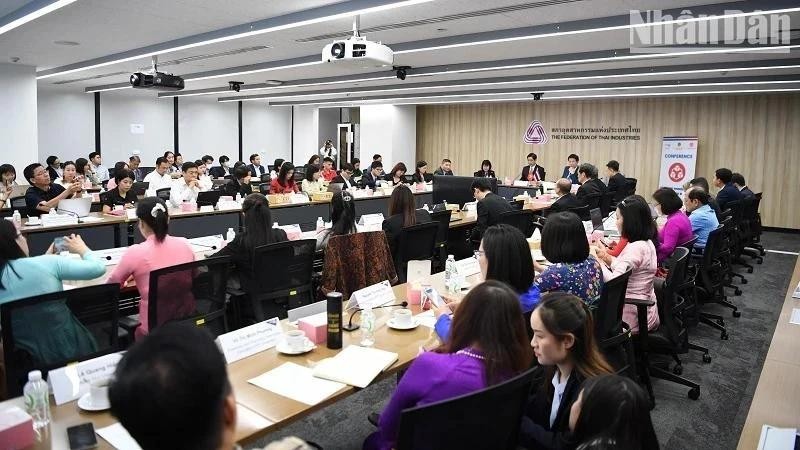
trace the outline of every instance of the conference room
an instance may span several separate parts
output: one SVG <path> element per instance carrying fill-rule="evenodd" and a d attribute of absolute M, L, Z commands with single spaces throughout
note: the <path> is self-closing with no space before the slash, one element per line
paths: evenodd
<path fill-rule="evenodd" d="M 23 449 L 679 449 L 795 449 L 800 417 L 800 217 L 793 170 L 800 165 L 800 107 L 799 4 L 792 0 L 493 0 L 337 0 L 131 3 L 118 0 L 6 0 L 0 3 L 0 137 L 0 448 Z"/>

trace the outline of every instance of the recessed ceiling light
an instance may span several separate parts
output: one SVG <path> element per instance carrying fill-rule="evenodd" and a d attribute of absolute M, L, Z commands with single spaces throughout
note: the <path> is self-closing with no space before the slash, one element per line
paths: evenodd
<path fill-rule="evenodd" d="M 265 83 L 266 85 L 273 86 L 279 86 L 283 84 L 284 82 L 285 81 L 277 80 L 266 80 Z"/>
<path fill-rule="evenodd" d="M 66 46 L 76 46 L 80 45 L 80 43 L 73 41 L 63 40 L 53 41 L 54 44 Z"/>

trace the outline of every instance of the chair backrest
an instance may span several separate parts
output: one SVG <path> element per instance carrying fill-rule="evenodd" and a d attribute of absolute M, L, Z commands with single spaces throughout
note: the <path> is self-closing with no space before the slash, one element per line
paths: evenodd
<path fill-rule="evenodd" d="M 436 239 L 438 232 L 439 224 L 435 222 L 426 222 L 403 228 L 399 236 L 396 252 L 394 256 L 395 266 L 400 282 L 406 282 L 406 272 L 408 261 L 415 260 L 430 260 L 433 258 L 436 246 Z"/>
<path fill-rule="evenodd" d="M 593 193 L 587 194 L 584 198 L 584 200 L 590 211 L 591 210 L 596 208 L 600 208 L 600 204 L 602 199 L 602 193 Z"/>
<path fill-rule="evenodd" d="M 9 204 L 13 215 L 13 211 L 19 211 L 21 217 L 27 217 L 28 215 L 27 204 L 24 196 L 18 196 L 10 198 Z"/>
<path fill-rule="evenodd" d="M 751 233 L 753 237 L 757 237 L 761 235 L 762 231 L 761 217 L 759 213 L 760 205 L 762 198 L 762 193 L 760 192 L 755 194 L 753 203 L 752 207 L 754 218 L 751 224 Z"/>
<path fill-rule="evenodd" d="M 270 188 L 270 184 L 268 183 L 260 183 L 258 186 L 258 187 L 260 193 L 265 195 L 269 194 Z"/>
<path fill-rule="evenodd" d="M 684 247 L 677 247 L 666 261 L 665 266 L 668 271 L 666 279 L 661 283 L 656 283 L 657 306 L 660 323 L 659 331 L 669 339 L 676 346 L 680 346 L 679 337 L 681 334 L 680 324 L 675 316 L 674 310 L 677 300 L 677 293 L 676 288 L 682 285 L 686 278 L 686 274 L 690 251 Z"/>
<path fill-rule="evenodd" d="M 590 207 L 586 205 L 572 208 L 570 208 L 567 210 L 576 214 L 577 214 L 582 221 L 586 221 L 590 220 Z"/>
<path fill-rule="evenodd" d="M 89 359 L 120 350 L 117 333 L 119 313 L 119 284 L 104 284 L 41 295 L 3 303 L 0 307 L 0 315 L 6 375 L 7 395 L 11 397 L 21 395 L 29 370 L 40 369 L 44 375 L 50 370 L 75 362 Z"/>
<path fill-rule="evenodd" d="M 444 450 L 455 449 L 488 450 L 512 450 L 517 448 L 518 433 L 525 405 L 534 379 L 535 369 L 531 369 L 513 378 L 479 391 L 442 401 L 403 410 L 400 421 L 396 450 Z"/>
<path fill-rule="evenodd" d="M 333 290 L 342 293 L 344 299 L 348 299 L 354 291 L 385 280 L 393 281 L 397 280 L 397 275 L 384 231 L 377 231 L 335 236 L 331 236 L 328 240 L 325 253 L 321 290 L 323 295 Z"/>
<path fill-rule="evenodd" d="M 435 221 L 438 225 L 438 229 L 436 237 L 436 246 L 442 246 L 446 244 L 448 239 L 449 226 L 452 213 L 448 210 L 443 210 L 430 213 L 431 219 L 434 223 Z"/>
<path fill-rule="evenodd" d="M 227 321 L 225 316 L 227 279 L 230 257 L 215 257 L 168 267 L 152 271 L 150 275 L 148 314 L 149 331 L 167 322 L 176 321 L 192 322 L 197 326 L 207 327 L 212 334 L 217 335 L 228 332 Z"/>
<path fill-rule="evenodd" d="M 242 274 L 240 279 L 243 288 L 253 302 L 257 320 L 261 321 L 277 316 L 282 319 L 287 317 L 287 310 L 312 303 L 314 299 L 312 285 L 312 280 L 316 241 L 312 239 L 280 242 L 260 246 L 254 249 L 252 259 L 252 274 Z"/>
<path fill-rule="evenodd" d="M 605 340 L 618 334 L 620 330 L 628 283 L 632 270 L 629 270 L 615 277 L 604 283 L 599 302 L 593 312 L 593 316 L 595 324 L 595 333 L 599 346 L 603 349 Z"/>
<path fill-rule="evenodd" d="M 603 217 L 607 217 L 611 211 L 611 206 L 615 199 L 616 195 L 616 191 L 607 191 L 602 197 L 600 202 L 600 206 L 601 212 Z"/>
<path fill-rule="evenodd" d="M 637 183 L 637 179 L 635 178 L 626 178 L 625 193 L 625 195 L 619 200 L 621 200 L 628 196 L 635 195 L 636 191 Z"/>
<path fill-rule="evenodd" d="M 168 201 L 170 197 L 171 188 L 164 188 L 156 190 L 156 196 L 161 199 L 165 201 Z"/>
<path fill-rule="evenodd" d="M 513 211 L 508 211 L 501 214 L 498 219 L 498 224 L 505 224 L 510 225 L 520 230 L 526 237 L 531 236 L 534 216 L 534 212 L 531 210 L 511 210 Z"/>

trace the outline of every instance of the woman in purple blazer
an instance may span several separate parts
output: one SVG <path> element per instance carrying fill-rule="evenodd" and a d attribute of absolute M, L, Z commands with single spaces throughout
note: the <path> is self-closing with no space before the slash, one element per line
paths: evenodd
<path fill-rule="evenodd" d="M 657 261 L 659 264 L 668 259 L 675 248 L 689 241 L 694 237 L 691 223 L 688 217 L 681 209 L 683 202 L 672 188 L 663 187 L 654 192 L 652 197 L 656 203 L 655 208 L 663 215 L 667 216 L 667 220 L 664 226 L 658 233 Z"/>
<path fill-rule="evenodd" d="M 503 283 L 496 281 L 487 281 L 473 288 L 458 305 L 452 324 L 449 341 L 433 351 L 422 353 L 411 365 L 400 381 L 393 396 L 380 416 L 378 430 L 364 441 L 364 450 L 389 450 L 395 447 L 402 410 L 467 394 L 508 379 L 529 368 L 532 361 L 532 353 L 517 293 Z"/>

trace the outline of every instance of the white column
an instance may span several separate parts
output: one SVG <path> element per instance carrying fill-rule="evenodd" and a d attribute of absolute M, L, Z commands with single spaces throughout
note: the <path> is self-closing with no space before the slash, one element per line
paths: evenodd
<path fill-rule="evenodd" d="M 360 108 L 361 133 L 360 138 L 361 153 L 365 159 L 376 153 L 381 154 L 383 158 L 384 170 L 388 172 L 394 164 L 401 162 L 405 163 L 408 169 L 408 173 L 413 173 L 415 167 L 416 145 L 416 107 L 412 105 L 365 105 Z M 366 167 L 363 163 L 361 167 Z"/>
<path fill-rule="evenodd" d="M 0 162 L 12 164 L 16 169 L 18 182 L 27 183 L 22 173 L 24 167 L 33 162 L 39 162 L 38 151 L 37 118 L 37 87 L 34 66 L 1 63 L 0 68 L 0 103 L 5 113 L 3 118 L 0 122 L 0 135 L 3 139 L 0 143 Z"/>
<path fill-rule="evenodd" d="M 295 106 L 293 120 L 293 143 L 294 159 L 293 163 L 296 165 L 303 165 L 307 163 L 311 156 L 317 153 L 319 149 L 319 108 L 314 106 Z"/>

